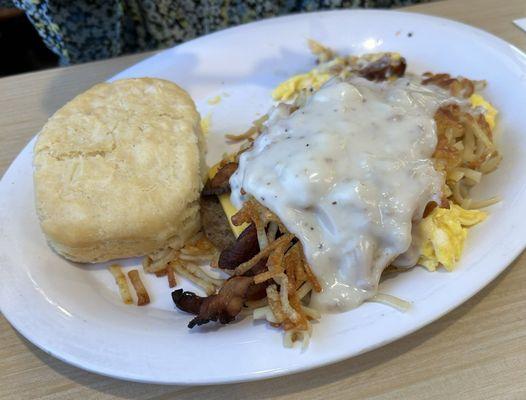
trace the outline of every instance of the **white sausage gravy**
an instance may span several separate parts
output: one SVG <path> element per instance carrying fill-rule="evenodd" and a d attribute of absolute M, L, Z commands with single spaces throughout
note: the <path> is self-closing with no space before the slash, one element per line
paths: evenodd
<path fill-rule="evenodd" d="M 439 202 L 444 178 L 434 167 L 431 157 L 437 144 L 436 129 L 433 115 L 443 103 L 454 101 L 445 91 L 433 86 L 423 86 L 418 79 L 409 76 L 392 82 L 371 82 L 361 78 L 352 78 L 346 81 L 332 80 L 311 96 L 303 107 L 289 114 L 278 107 L 270 117 L 265 130 L 256 140 L 252 148 L 241 155 L 238 169 L 230 180 L 233 205 L 240 207 L 248 194 L 276 214 L 291 233 L 295 234 L 302 243 L 306 258 L 322 285 L 322 293 L 313 293 L 311 305 L 326 310 L 345 310 L 355 307 L 376 294 L 381 272 L 399 256 L 399 264 L 412 265 L 416 263 L 417 252 L 411 250 L 413 225 L 421 219 L 426 205 L 432 201 Z M 241 195 L 242 188 L 247 194 Z"/>

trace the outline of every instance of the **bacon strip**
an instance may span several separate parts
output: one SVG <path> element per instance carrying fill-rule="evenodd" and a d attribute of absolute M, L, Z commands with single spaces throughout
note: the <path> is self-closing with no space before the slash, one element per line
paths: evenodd
<path fill-rule="evenodd" d="M 255 226 L 252 224 L 245 229 L 233 244 L 222 251 L 219 257 L 218 264 L 220 268 L 225 269 L 233 270 L 239 265 L 249 260 L 257 254 L 259 253 L 259 248 L 257 236 L 257 232 Z"/>
<path fill-rule="evenodd" d="M 229 180 L 231 176 L 238 169 L 238 164 L 234 162 L 229 162 L 222 166 L 216 173 L 213 178 L 208 180 L 205 185 L 203 189 L 202 194 L 206 196 L 226 194 L 226 193 L 230 193 L 231 189 L 230 187 Z"/>
<path fill-rule="evenodd" d="M 212 321 L 218 321 L 224 325 L 234 320 L 241 310 L 246 299 L 249 289 L 253 283 L 253 278 L 249 277 L 233 277 L 226 281 L 226 282 L 217 294 L 206 297 L 201 297 L 191 292 L 185 292 L 181 289 L 172 292 L 172 298 L 176 306 L 183 311 L 198 315 L 187 324 L 189 328 L 202 325 Z"/>

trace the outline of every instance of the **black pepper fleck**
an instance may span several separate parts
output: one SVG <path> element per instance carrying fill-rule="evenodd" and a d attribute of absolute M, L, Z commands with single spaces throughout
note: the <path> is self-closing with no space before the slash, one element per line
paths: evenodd
<path fill-rule="evenodd" d="M 407 34 L 407 38 L 408 36 L 409 38 L 413 36 L 413 34 L 414 33 L 410 32 Z"/>
<path fill-rule="evenodd" d="M 336 205 L 337 203 L 338 202 L 334 201 L 333 200 L 332 205 Z"/>
<path fill-rule="evenodd" d="M 264 197 L 260 197 L 261 200 L 264 201 L 265 201 L 265 198 Z"/>
<path fill-rule="evenodd" d="M 308 143 L 304 146 L 309 147 L 309 144 Z"/>

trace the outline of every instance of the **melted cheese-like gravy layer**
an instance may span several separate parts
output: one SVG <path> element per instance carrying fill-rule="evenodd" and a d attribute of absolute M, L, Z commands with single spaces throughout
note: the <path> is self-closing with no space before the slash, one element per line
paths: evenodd
<path fill-rule="evenodd" d="M 447 102 L 455 101 L 444 91 L 435 87 L 421 85 L 418 79 L 407 77 L 391 82 L 377 83 L 355 77 L 347 81 L 332 80 L 309 98 L 304 106 L 291 113 L 283 113 L 278 107 L 270 118 L 266 129 L 256 140 L 253 147 L 240 156 L 239 168 L 231 178 L 232 202 L 239 208 L 249 194 L 277 215 L 291 233 L 295 234 L 302 243 L 306 258 L 322 285 L 322 292 L 313 294 L 311 305 L 327 310 L 346 310 L 357 306 L 376 293 L 382 271 L 398 257 L 406 264 L 416 263 L 411 226 L 421 220 L 426 205 L 431 201 L 439 202 L 444 176 L 435 170 L 431 158 L 437 143 L 436 129 L 433 117 L 438 107 Z M 247 194 L 241 196 L 241 187 Z"/>

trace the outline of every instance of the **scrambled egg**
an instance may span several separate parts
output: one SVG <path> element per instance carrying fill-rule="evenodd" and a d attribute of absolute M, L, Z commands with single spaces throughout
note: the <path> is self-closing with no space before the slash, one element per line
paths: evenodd
<path fill-rule="evenodd" d="M 211 120 L 211 114 L 209 114 L 202 118 L 201 117 L 200 124 L 201 130 L 204 136 L 207 136 L 210 130 Z"/>
<path fill-rule="evenodd" d="M 220 103 L 222 99 L 220 95 L 218 95 L 208 100 L 207 103 L 211 105 L 216 105 Z"/>
<path fill-rule="evenodd" d="M 488 214 L 478 210 L 467 210 L 457 205 L 451 203 L 449 208 L 435 208 L 427 217 L 422 220 L 417 229 L 420 236 L 423 239 L 420 251 L 421 255 L 418 263 L 433 272 L 441 264 L 449 271 L 453 270 L 461 255 L 467 235 L 467 231 L 466 227 L 470 227 L 484 220 Z"/>
<path fill-rule="evenodd" d="M 492 105 L 492 104 L 487 101 L 480 95 L 475 93 L 469 99 L 472 107 L 482 107 L 485 111 L 485 118 L 487 122 L 491 129 L 495 129 L 494 128 L 496 124 L 495 122 L 498 112 Z"/>
<path fill-rule="evenodd" d="M 319 89 L 330 77 L 330 74 L 324 73 L 320 73 L 316 68 L 307 73 L 296 75 L 288 79 L 275 88 L 272 94 L 273 99 L 277 101 L 286 101 L 292 98 L 302 90 L 312 88 L 315 90 Z"/>

